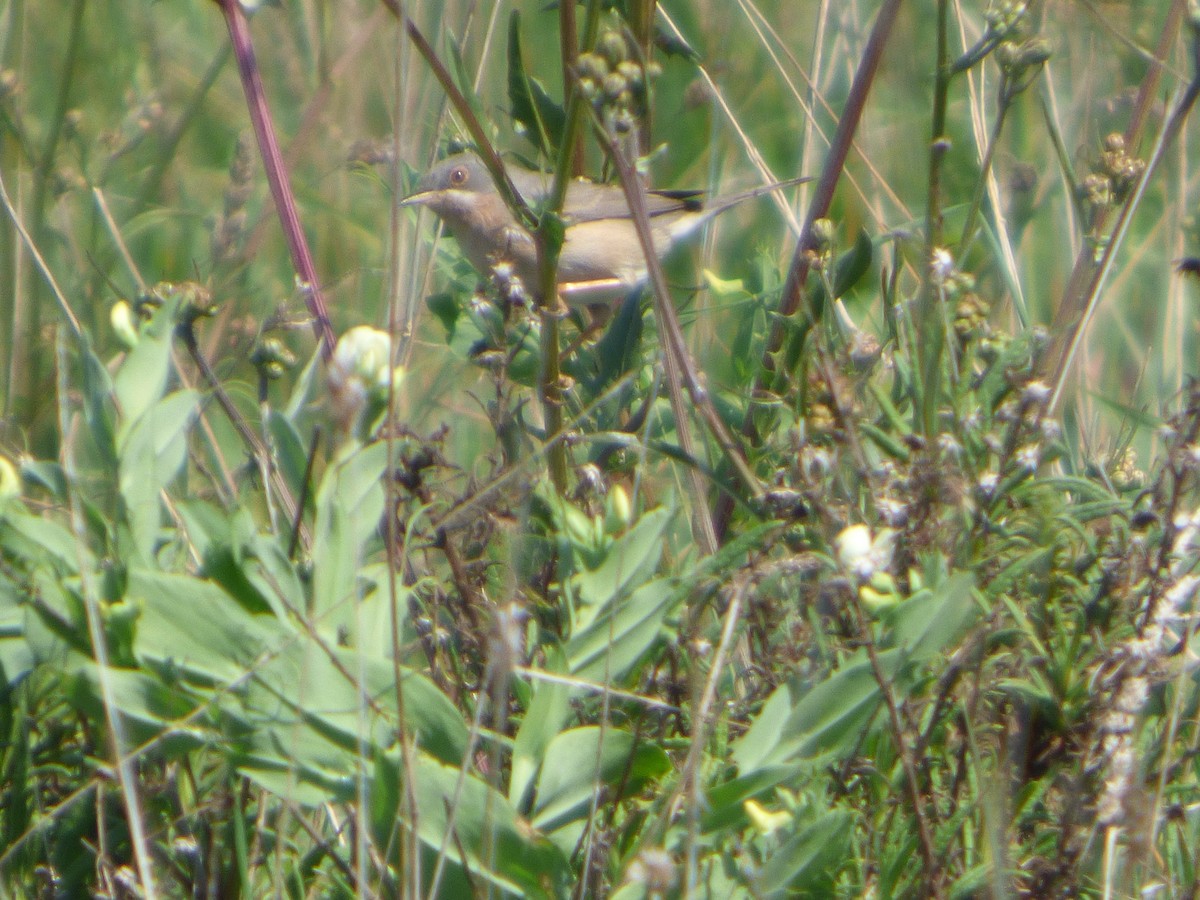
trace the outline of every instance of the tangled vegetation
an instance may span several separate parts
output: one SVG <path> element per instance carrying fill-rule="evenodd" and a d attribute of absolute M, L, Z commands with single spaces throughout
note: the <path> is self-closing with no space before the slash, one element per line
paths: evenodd
<path fill-rule="evenodd" d="M 1195 604 L 1200 578 L 1200 395 L 1188 278 L 1198 270 L 1187 125 L 1200 85 L 1200 18 L 1182 2 L 1133 2 L 1102 12 L 1089 2 L 881 4 L 704 3 L 449 4 L 437 13 L 372 2 L 255 4 L 72 1 L 64 28 L 48 3 L 0 2 L 0 303 L 5 364 L 0 472 L 0 895 L 20 897 L 1200 897 L 1200 812 Z M 558 173 L 630 183 L 639 168 L 660 185 L 815 176 L 731 212 L 712 228 L 701 264 L 675 253 L 640 292 L 602 312 L 544 302 L 565 227 L 560 203 L 520 210 L 545 261 L 540 284 L 519 284 L 502 264 L 484 278 L 402 198 L 434 155 L 464 145 Z"/>

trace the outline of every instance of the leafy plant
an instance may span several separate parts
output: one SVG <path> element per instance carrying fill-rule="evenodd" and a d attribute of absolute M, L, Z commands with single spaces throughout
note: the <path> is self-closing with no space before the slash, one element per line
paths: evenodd
<path fill-rule="evenodd" d="M 1181 2 L 1048 10 L 1021 2 L 911 8 L 631 2 L 483 8 L 349 4 L 332 18 L 318 5 L 192 4 L 69 4 L 68 14 L 18 0 L 0 7 L 0 150 L 5 368 L 0 476 L 0 894 L 19 896 L 952 897 L 1194 895 L 1198 887 L 1194 677 L 1199 403 L 1185 302 L 1195 193 L 1180 135 L 1196 98 L 1195 27 Z M 639 291 L 607 311 L 559 309 L 552 296 L 570 176 L 670 186 L 749 179 L 747 159 L 767 181 L 813 173 L 814 183 L 728 214 L 701 271 L 677 254 Z M 498 176 L 509 159 L 551 171 L 555 191 L 536 209 L 506 196 L 545 260 L 536 285 L 477 271 L 394 200 L 442 144 L 471 143 Z"/>

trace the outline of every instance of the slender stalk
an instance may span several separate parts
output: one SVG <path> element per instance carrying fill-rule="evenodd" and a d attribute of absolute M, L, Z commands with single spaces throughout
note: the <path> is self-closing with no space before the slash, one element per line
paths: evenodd
<path fill-rule="evenodd" d="M 852 604 L 859 631 L 859 638 L 865 647 L 871 668 L 887 709 L 892 738 L 904 773 L 904 781 L 917 825 L 918 839 L 924 867 L 922 897 L 943 897 L 940 876 L 941 868 L 937 862 L 937 853 L 934 845 L 932 823 L 926 809 L 915 762 L 909 744 L 909 737 L 902 721 L 891 678 L 884 670 L 880 661 L 869 623 L 857 596 Z"/>
<path fill-rule="evenodd" d="M 687 757 L 680 778 L 680 794 L 687 794 L 687 808 L 686 896 L 692 896 L 699 889 L 698 862 L 701 811 L 704 805 L 701 789 L 701 765 L 710 727 L 709 719 L 718 691 L 717 684 L 723 672 L 741 616 L 743 603 L 749 587 L 744 577 L 734 584 L 724 620 L 719 644 L 693 716 L 693 731 Z"/>
<path fill-rule="evenodd" d="M 561 304 L 557 296 L 557 273 L 561 242 L 561 218 L 570 176 L 578 161 L 576 148 L 583 149 L 578 137 L 583 118 L 585 103 L 577 89 L 572 66 L 564 59 L 564 88 L 567 98 L 563 144 L 560 148 L 547 207 L 541 210 L 537 228 L 534 232 L 539 266 L 539 298 L 542 323 L 541 342 L 541 387 L 547 438 L 551 439 L 560 434 L 563 428 L 560 360 L 561 356 L 559 326 Z M 548 466 L 552 481 L 560 494 L 566 490 L 567 457 L 565 443 L 555 440 L 547 448 Z M 561 3 L 560 8 L 560 40 L 565 53 L 577 53 L 574 10 L 566 12 L 571 3 Z M 594 40 L 599 13 L 598 0 L 589 0 L 586 41 L 588 47 Z"/>
<path fill-rule="evenodd" d="M 964 258 L 974 234 L 975 225 L 979 215 L 987 188 L 991 167 L 1009 107 L 1008 101 L 1002 100 L 985 150 L 975 191 L 968 209 L 958 247 L 959 257 Z M 1002 83 L 1000 91 L 1003 96 L 1005 90 Z"/>
<path fill-rule="evenodd" d="M 754 420 L 755 402 L 766 399 L 776 368 L 775 356 L 783 346 L 789 328 L 788 321 L 800 307 L 810 267 L 808 252 L 813 246 L 812 225 L 827 214 L 866 105 L 866 101 L 903 0 L 884 0 L 877 15 L 852 84 L 796 245 L 784 285 L 779 307 L 764 347 L 760 367 L 742 425 L 742 434 L 754 444 L 759 443 L 759 434 Z M 717 534 L 724 537 L 733 509 L 733 498 L 723 497 L 719 504 L 716 519 Z"/>
<path fill-rule="evenodd" d="M 1053 390 L 1049 403 L 1049 410 L 1057 409 L 1070 374 L 1072 364 L 1082 343 L 1087 328 L 1099 304 L 1102 287 L 1110 272 L 1151 177 L 1156 171 L 1166 149 L 1181 131 L 1183 125 L 1200 95 L 1200 68 L 1197 74 L 1186 88 L 1158 139 L 1152 155 L 1136 187 L 1123 207 L 1094 272 L 1085 295 L 1087 302 L 1077 321 L 1066 334 L 1053 376 Z M 1200 57 L 1200 35 L 1195 46 Z"/>
<path fill-rule="evenodd" d="M 686 346 L 662 268 L 653 244 L 641 183 L 632 164 L 609 138 L 602 133 L 601 139 L 615 167 L 627 201 L 647 265 L 650 282 L 654 292 L 654 308 L 662 340 L 670 401 L 676 421 L 676 431 L 681 448 L 691 459 L 696 457 L 688 424 L 689 418 L 683 399 L 683 383 L 686 376 L 689 389 L 698 407 L 708 398 L 692 368 Z M 688 468 L 693 490 L 698 541 L 705 556 L 713 553 L 719 545 L 713 515 L 707 503 L 707 486 L 699 470 L 693 466 Z M 738 458 L 736 449 L 731 458 Z"/>
<path fill-rule="evenodd" d="M 239 0 L 216 0 L 224 14 L 247 103 L 249 115 L 256 137 L 273 198 L 296 270 L 302 283 L 306 304 L 314 319 L 313 327 L 323 358 L 327 363 L 332 356 L 335 339 L 320 283 L 303 230 L 267 104 L 246 17 Z"/>
<path fill-rule="evenodd" d="M 60 333 L 57 343 L 59 428 L 63 439 L 60 460 L 66 478 L 71 527 L 76 539 L 75 545 L 79 554 L 78 570 L 87 626 L 105 718 L 116 780 L 120 788 L 142 895 L 151 900 L 157 896 L 145 821 L 137 791 L 139 780 L 132 764 L 135 755 L 126 753 L 129 742 L 112 678 L 107 639 L 94 572 L 85 556 L 89 538 L 78 488 L 80 481 L 75 462 L 77 428 L 73 427 L 67 399 L 72 391 L 66 377 L 70 367 L 65 341 Z"/>
<path fill-rule="evenodd" d="M 289 522 L 296 523 L 306 549 L 311 545 L 310 537 L 301 524 L 301 508 L 291 493 L 290 489 L 272 460 L 271 453 L 263 441 L 248 424 L 224 389 L 199 347 L 193 325 L 189 322 L 179 325 L 178 332 L 185 347 L 222 410 L 247 449 L 266 473 L 270 485 L 277 495 Z"/>
<path fill-rule="evenodd" d="M 948 147 L 945 134 L 949 89 L 953 73 L 949 66 L 948 51 L 948 23 L 949 3 L 945 0 L 938 0 L 934 97 L 929 161 L 923 269 L 915 317 L 916 322 L 919 375 L 914 384 L 914 411 L 918 417 L 914 426 L 928 438 L 936 434 L 942 360 L 945 338 L 941 320 L 942 308 L 941 294 L 934 282 L 931 268 L 935 251 L 943 244 L 942 193 L 942 164 Z"/>
<path fill-rule="evenodd" d="M 223 70 L 231 52 L 231 46 L 223 45 L 210 63 L 199 83 L 189 98 L 183 111 L 168 132 L 161 148 L 139 188 L 133 208 L 137 213 L 149 203 L 174 159 L 184 135 L 203 110 L 209 93 Z"/>
<path fill-rule="evenodd" d="M 1071 359 L 1078 346 L 1078 336 L 1083 328 L 1103 276 L 1099 273 L 1104 261 L 1097 259 L 1093 242 L 1085 239 L 1080 249 L 1050 328 L 1051 342 L 1041 361 L 1041 374 L 1053 382 L 1064 381 L 1070 370 Z M 1141 133 L 1158 88 L 1166 58 L 1182 24 L 1187 0 L 1175 0 L 1166 16 L 1155 51 L 1154 60 L 1140 86 L 1131 120 L 1124 134 L 1126 146 L 1132 148 L 1140 142 Z M 1108 210 L 1100 210 L 1096 218 L 1093 231 L 1098 234 L 1103 232 L 1108 216 Z M 1060 398 L 1056 395 L 1051 408 L 1056 408 Z M 1133 193 L 1125 208 L 1133 199 Z"/>
<path fill-rule="evenodd" d="M 49 128 L 35 167 L 30 214 L 30 233 L 35 241 L 45 246 L 47 236 L 44 231 L 47 199 L 50 190 L 65 119 L 70 106 L 75 74 L 81 51 L 83 17 L 87 0 L 75 0 L 70 11 L 68 38 L 54 109 L 49 119 Z M 46 371 L 45 355 L 36 351 L 37 339 L 42 327 L 43 304 L 38 302 L 39 294 L 35 293 L 32 303 L 17 298 L 27 318 L 14 306 L 13 347 L 19 351 L 11 354 L 9 393 L 12 398 L 27 396 L 36 391 Z"/>

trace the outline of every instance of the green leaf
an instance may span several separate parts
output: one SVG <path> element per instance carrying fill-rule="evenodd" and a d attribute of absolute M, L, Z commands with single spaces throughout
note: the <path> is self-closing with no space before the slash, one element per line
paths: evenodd
<path fill-rule="evenodd" d="M 733 758 L 742 774 L 748 774 L 764 766 L 781 764 L 790 760 L 848 748 L 857 742 L 874 717 L 881 701 L 879 688 L 865 651 L 854 654 L 836 671 L 795 700 L 792 688 L 785 685 L 775 691 L 746 733 L 733 746 Z M 898 672 L 902 658 L 897 650 L 877 654 L 885 677 L 892 677 Z"/>
<path fill-rule="evenodd" d="M 384 797 L 396 803 L 393 814 L 411 828 L 414 824 L 421 844 L 435 852 L 445 848 L 447 858 L 458 865 L 464 862 L 473 879 L 482 879 L 502 891 L 519 897 L 546 898 L 562 896 L 569 870 L 566 855 L 527 824 L 503 796 L 472 774 L 462 778 L 459 767 L 444 765 L 419 752 L 412 754 L 412 771 L 405 770 L 399 752 L 390 752 L 375 765 L 376 774 L 387 765 L 395 770 L 384 777 Z M 406 780 L 416 800 L 417 820 L 412 824 L 404 803 L 396 801 Z M 394 830 L 385 809 L 374 818 L 377 840 Z M 459 887 L 447 886 L 444 880 L 440 897 L 468 896 Z M 431 873 L 433 866 L 422 866 L 424 872 Z"/>
<path fill-rule="evenodd" d="M 959 571 L 944 581 L 930 592 L 915 595 L 892 609 L 891 622 L 894 627 L 887 643 L 904 649 L 910 662 L 922 662 L 930 660 L 958 641 L 985 612 L 975 595 L 973 574 Z"/>
<path fill-rule="evenodd" d="M 312 401 L 314 394 L 324 390 L 325 382 L 324 376 L 325 368 L 321 351 L 319 347 L 313 353 L 308 362 L 298 376 L 283 411 L 284 417 L 290 422 L 296 422 L 306 408 Z"/>
<path fill-rule="evenodd" d="M 634 795 L 651 779 L 665 774 L 671 767 L 665 752 L 656 745 L 646 743 L 631 733 L 611 727 L 585 726 L 566 731 L 555 737 L 547 747 L 537 784 L 533 824 L 541 830 L 550 831 L 588 815 L 598 784 L 622 788 L 621 797 Z M 609 802 L 621 799 L 613 796 Z"/>
<path fill-rule="evenodd" d="M 839 257 L 836 263 L 833 280 L 835 293 L 835 299 L 844 296 L 854 287 L 870 269 L 873 253 L 873 246 L 870 238 L 865 229 L 860 229 L 853 247 Z"/>
<path fill-rule="evenodd" d="M 612 542 L 598 566 L 579 572 L 572 580 L 581 603 L 599 607 L 615 602 L 630 586 L 646 582 L 656 570 L 662 555 L 664 534 L 674 518 L 674 511 L 663 507 L 644 513 L 626 533 Z"/>
<path fill-rule="evenodd" d="M 303 749 L 314 766 L 328 754 L 353 758 L 362 742 L 390 746 L 399 723 L 397 693 L 404 693 L 404 727 L 420 747 L 444 760 L 459 761 L 467 746 L 467 727 L 452 703 L 427 679 L 402 667 L 398 686 L 392 660 L 332 646 L 271 616 L 252 615 L 213 584 L 193 578 L 136 569 L 130 572 L 127 598 L 141 606 L 134 650 L 138 658 L 167 677 L 186 680 L 193 690 L 207 692 L 219 709 L 262 732 L 261 740 L 276 742 L 255 746 L 261 755 L 274 746 L 284 762 Z"/>
<path fill-rule="evenodd" d="M 6 560 L 19 560 L 25 567 L 46 569 L 56 575 L 63 576 L 77 573 L 79 564 L 91 565 L 91 553 L 85 548 L 81 548 L 74 534 L 64 526 L 48 518 L 31 514 L 21 506 L 9 506 L 0 513 L 0 547 Z"/>
<path fill-rule="evenodd" d="M 145 672 L 109 666 L 106 676 L 114 704 L 129 729 L 128 739 L 141 743 L 166 737 L 173 751 L 190 750 L 211 742 L 214 737 L 191 720 L 196 706 L 193 700 Z M 105 721 L 99 667 L 92 660 L 73 654 L 66 662 L 64 668 L 72 673 L 72 680 L 67 688 L 68 697 L 94 721 Z"/>
<path fill-rule="evenodd" d="M 118 447 L 125 442 L 122 438 L 150 407 L 162 399 L 166 388 L 170 367 L 170 354 L 174 333 L 176 313 L 180 300 L 178 292 L 165 290 L 162 294 L 163 301 L 150 320 L 141 329 L 139 342 L 126 356 L 113 380 L 113 387 L 121 416 L 121 426 L 117 438 Z"/>
<path fill-rule="evenodd" d="M 267 417 L 267 426 L 270 433 L 274 458 L 286 482 L 297 497 L 301 494 L 304 479 L 308 464 L 308 456 L 309 450 L 296 428 L 292 420 L 273 408 Z"/>
<path fill-rule="evenodd" d="M 533 697 L 515 737 L 508 795 L 515 808 L 524 809 L 533 785 L 533 780 L 546 756 L 546 749 L 554 738 L 563 730 L 571 715 L 570 699 L 572 690 L 569 685 L 556 682 L 535 681 L 533 691 Z M 552 645 L 547 648 L 548 659 L 543 669 L 549 672 L 560 673 L 566 670 L 566 664 L 560 652 Z"/>
<path fill-rule="evenodd" d="M 832 274 L 834 300 L 844 296 L 863 276 L 869 270 L 872 256 L 872 244 L 865 231 L 860 230 L 854 246 L 837 258 Z M 813 318 L 817 320 L 821 318 L 830 299 L 823 280 L 817 279 L 813 283 L 810 302 Z M 800 345 L 789 342 L 786 354 L 786 371 L 792 371 L 797 362 Z M 812 323 L 802 318 L 798 321 L 805 326 Z M 802 330 L 797 337 L 804 335 Z"/>
<path fill-rule="evenodd" d="M 705 795 L 705 808 L 701 823 L 704 834 L 713 834 L 731 828 L 739 830 L 747 825 L 747 818 L 743 804 L 747 800 L 757 797 L 774 787 L 797 776 L 798 766 L 793 764 L 759 767 L 749 774 L 745 774 L 711 788 Z"/>
<path fill-rule="evenodd" d="M 663 621 L 668 613 L 686 594 L 674 580 L 658 579 L 641 586 L 626 599 L 607 605 L 588 627 L 572 637 L 567 644 L 566 651 L 572 673 L 580 677 L 598 680 L 617 680 L 634 665 L 659 637 Z"/>
<path fill-rule="evenodd" d="M 229 514 L 210 504 L 198 501 L 176 503 L 176 511 L 185 523 L 192 542 L 203 561 L 204 574 L 218 583 L 250 613 L 272 612 L 281 619 L 307 608 L 306 596 L 299 575 L 281 543 L 286 537 L 278 538 L 257 532 L 257 524 L 249 510 L 240 507 Z"/>
<path fill-rule="evenodd" d="M 580 373 L 575 376 L 586 384 L 591 396 L 599 396 L 611 385 L 634 368 L 638 359 L 644 327 L 643 313 L 640 302 L 642 290 L 632 292 L 619 306 L 610 324 L 596 345 L 593 353 L 594 365 L 590 373 Z"/>
<path fill-rule="evenodd" d="M 61 465 L 56 462 L 31 460 L 22 462 L 20 472 L 24 480 L 40 487 L 51 493 L 56 501 L 61 502 L 67 498 L 67 480 Z"/>
<path fill-rule="evenodd" d="M 756 881 L 757 895 L 766 896 L 785 891 L 790 895 L 813 896 L 831 896 L 833 871 L 846 859 L 852 858 L 854 851 L 849 840 L 854 819 L 846 810 L 833 810 L 800 830 L 770 854 Z"/>
<path fill-rule="evenodd" d="M 154 403 L 144 411 L 126 432 L 120 446 L 119 490 L 124 503 L 124 512 L 134 539 L 135 548 L 143 562 L 151 559 L 161 520 L 161 502 L 159 494 L 178 473 L 186 459 L 188 432 L 198 413 L 198 394 L 191 390 L 180 390 Z"/>
<path fill-rule="evenodd" d="M 329 631 L 349 627 L 357 586 L 357 571 L 365 556 L 366 544 L 377 532 L 385 501 L 382 480 L 388 461 L 388 447 L 385 441 L 366 446 L 351 448 L 327 469 L 317 495 L 313 550 L 313 613 L 321 628 Z"/>
<path fill-rule="evenodd" d="M 456 324 L 460 315 L 460 308 L 452 293 L 443 292 L 429 295 L 426 299 L 426 306 L 442 324 L 448 336 L 454 336 Z"/>
<path fill-rule="evenodd" d="M 514 10 L 510 17 L 508 51 L 508 90 L 512 117 L 518 125 L 518 130 L 546 155 L 552 158 L 561 146 L 566 125 L 566 114 L 562 105 L 553 100 L 540 82 L 527 74 L 524 64 L 520 41 L 520 14 Z"/>
<path fill-rule="evenodd" d="M 117 461 L 115 430 L 114 390 L 113 381 L 105 365 L 95 354 L 88 341 L 81 351 L 81 389 L 83 401 L 82 409 L 90 438 L 97 448 L 101 458 L 107 465 L 116 467 Z"/>
<path fill-rule="evenodd" d="M 22 597 L 15 585 L 6 578 L 1 578 L 0 583 L 0 717 L 6 717 L 11 708 L 7 690 L 25 677 L 34 667 L 36 660 L 25 634 L 25 611 L 22 605 Z M 8 734 L 7 730 L 0 724 L 0 733 Z"/>

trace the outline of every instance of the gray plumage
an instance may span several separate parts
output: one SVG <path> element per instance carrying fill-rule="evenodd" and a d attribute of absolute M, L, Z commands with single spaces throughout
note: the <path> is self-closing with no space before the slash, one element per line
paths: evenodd
<path fill-rule="evenodd" d="M 608 303 L 623 296 L 647 278 L 645 259 L 622 187 L 574 179 L 568 186 L 562 214 L 567 228 L 558 267 L 559 292 L 570 304 Z M 500 196 L 484 163 L 473 153 L 459 153 L 439 163 L 422 178 L 415 192 L 401 202 L 405 205 L 426 205 L 441 218 L 475 268 L 486 276 L 498 262 L 509 262 L 530 291 L 536 288 L 536 250 L 532 236 L 519 225 Z M 716 215 L 749 198 L 805 179 L 761 187 L 705 202 L 700 191 L 646 191 L 644 198 L 655 250 L 660 258 Z M 505 168 L 520 197 L 535 211 L 547 198 L 552 186 L 552 176 L 510 164 Z"/>

